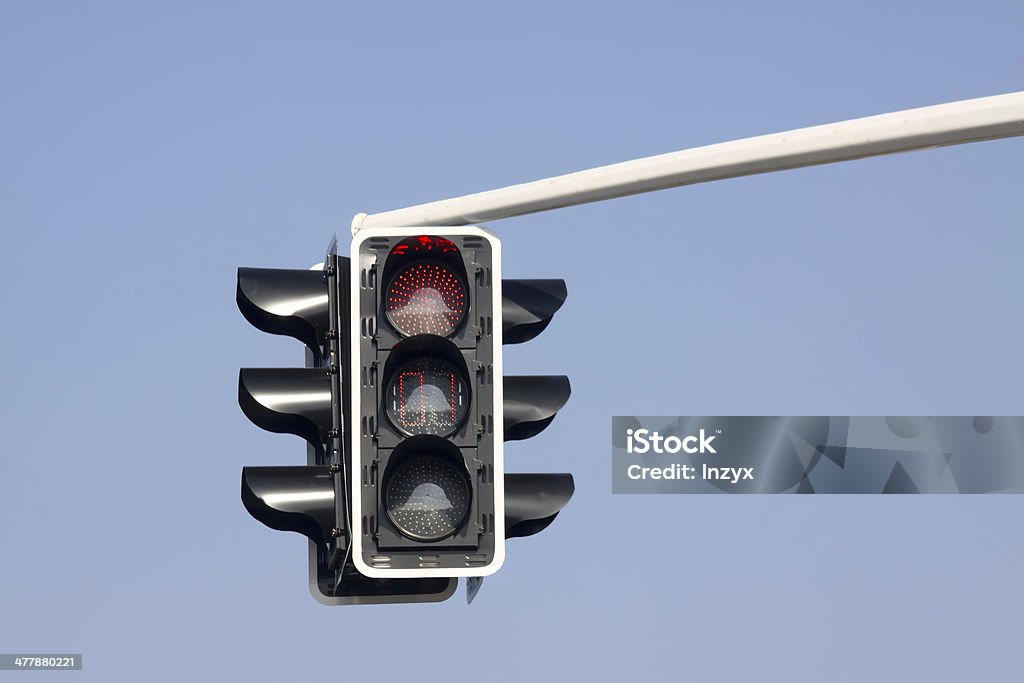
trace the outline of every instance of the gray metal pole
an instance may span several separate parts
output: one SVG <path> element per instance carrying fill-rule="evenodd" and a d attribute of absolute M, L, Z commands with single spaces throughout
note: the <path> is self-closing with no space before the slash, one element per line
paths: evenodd
<path fill-rule="evenodd" d="M 360 213 L 352 219 L 352 233 L 371 227 L 468 225 L 613 198 L 710 181 L 927 148 L 1024 135 L 1024 91 L 902 111 L 727 142 L 629 161 L 488 191 L 370 215 Z"/>

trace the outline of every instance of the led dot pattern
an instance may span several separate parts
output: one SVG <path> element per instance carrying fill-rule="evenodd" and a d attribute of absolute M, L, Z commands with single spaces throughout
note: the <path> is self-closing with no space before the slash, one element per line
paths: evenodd
<path fill-rule="evenodd" d="M 455 432 L 469 413 L 469 404 L 466 386 L 461 375 L 451 363 L 433 358 L 426 358 L 416 360 L 404 366 L 390 378 L 386 391 L 386 413 L 392 424 L 408 436 L 427 434 L 445 437 Z"/>
<path fill-rule="evenodd" d="M 385 493 L 385 508 L 389 518 L 401 533 L 415 540 L 428 542 L 441 540 L 457 532 L 469 512 L 470 496 L 465 475 L 459 470 L 454 462 L 437 456 L 422 455 L 415 456 L 398 466 L 389 479 Z"/>
<path fill-rule="evenodd" d="M 385 313 L 390 323 L 401 335 L 408 336 L 427 334 L 449 336 L 456 330 L 467 313 L 467 292 L 462 281 L 451 268 L 437 263 L 416 262 L 399 271 L 389 284 L 386 295 Z"/>

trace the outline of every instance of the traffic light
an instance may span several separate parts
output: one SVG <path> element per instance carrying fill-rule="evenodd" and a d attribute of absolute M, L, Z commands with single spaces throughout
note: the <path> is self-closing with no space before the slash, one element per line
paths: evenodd
<path fill-rule="evenodd" d="M 506 473 L 504 499 L 506 539 L 533 535 L 547 528 L 574 494 L 574 483 L 571 473 Z M 504 437 L 506 441 L 526 439 L 536 435 L 549 425 L 570 396 L 570 383 L 566 376 L 506 376 L 504 380 Z M 563 304 L 567 295 L 565 283 L 562 279 L 534 279 L 526 280 L 504 279 L 503 286 L 502 326 L 505 344 L 522 343 L 535 338 L 548 326 L 554 314 Z"/>
<path fill-rule="evenodd" d="M 372 579 L 358 573 L 352 561 L 347 491 L 352 469 L 349 457 L 350 425 L 347 323 L 348 317 L 348 259 L 335 255 L 333 247 L 322 268 L 314 270 L 295 270 L 239 268 L 236 301 L 244 317 L 261 331 L 294 337 L 307 345 L 305 368 L 243 369 L 239 373 L 238 398 L 242 411 L 257 425 L 271 432 L 295 434 L 308 441 L 306 466 L 243 467 L 241 489 L 242 503 L 253 517 L 270 528 L 300 533 L 309 539 L 309 580 L 311 593 L 321 603 L 336 605 L 368 603 L 443 601 L 453 594 L 458 580 L 446 577 Z"/>
<path fill-rule="evenodd" d="M 370 577 L 483 577 L 496 571 L 504 560 L 506 538 L 531 535 L 546 527 L 572 495 L 572 475 L 505 475 L 503 441 L 531 437 L 546 427 L 569 396 L 566 377 L 502 377 L 502 342 L 519 343 L 539 335 L 566 297 L 562 280 L 501 280 L 501 244 L 495 235 L 479 227 L 432 227 L 362 229 L 352 242 L 351 298 L 351 404 L 353 417 L 351 503 L 353 525 L 352 558 L 357 571 Z"/>

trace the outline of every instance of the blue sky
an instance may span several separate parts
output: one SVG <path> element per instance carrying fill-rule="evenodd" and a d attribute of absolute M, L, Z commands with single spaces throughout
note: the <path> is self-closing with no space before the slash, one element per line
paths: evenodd
<path fill-rule="evenodd" d="M 503 682 L 553 678 L 733 681 L 1019 681 L 1022 551 L 1018 496 L 902 498 L 612 496 L 609 464 L 611 415 L 1024 414 L 1021 380 L 1022 139 L 998 141 L 727 181 L 497 222 L 508 277 L 564 277 L 569 301 L 541 338 L 505 351 L 510 374 L 568 373 L 574 396 L 546 433 L 506 449 L 509 471 L 573 471 L 578 493 L 554 525 L 536 537 L 510 542 L 506 564 L 468 608 L 461 593 L 442 605 L 326 608 L 307 595 L 305 539 L 268 530 L 249 518 L 237 496 L 241 466 L 301 464 L 300 440 L 254 428 L 235 405 L 238 367 L 300 365 L 299 343 L 256 332 L 234 307 L 236 267 L 305 267 L 319 260 L 333 233 L 346 240 L 350 217 L 676 149 L 888 111 L 1024 89 L 1024 5 L 1018 2 L 556 3 L 472 4 L 7 2 L 0 5 L 0 221 L 6 235 L 0 270 L 4 320 L 0 526 L 5 590 L 0 651 L 82 652 L 87 680 L 174 680 L 228 676 L 271 681 L 315 676 L 438 679 L 462 670 Z"/>

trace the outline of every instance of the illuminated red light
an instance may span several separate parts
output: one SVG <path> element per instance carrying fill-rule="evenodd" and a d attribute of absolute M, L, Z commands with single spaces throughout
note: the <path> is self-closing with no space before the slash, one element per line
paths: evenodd
<path fill-rule="evenodd" d="M 422 334 L 432 334 L 440 336 L 449 336 L 459 327 L 467 311 L 467 299 L 465 286 L 460 278 L 447 266 L 428 262 L 416 262 L 401 270 L 391 281 L 386 292 L 385 311 L 388 318 L 397 331 L 406 336 Z"/>
<path fill-rule="evenodd" d="M 422 426 L 425 421 L 427 408 L 426 404 L 424 388 L 424 374 L 421 370 L 420 372 L 402 372 L 399 377 L 398 399 L 399 409 L 399 418 L 401 425 L 406 428 Z M 414 385 L 418 385 L 419 405 L 419 417 L 417 421 L 408 420 L 406 409 L 407 405 L 406 397 L 412 392 L 406 384 L 406 377 L 413 377 L 418 378 L 418 382 L 413 382 Z"/>

